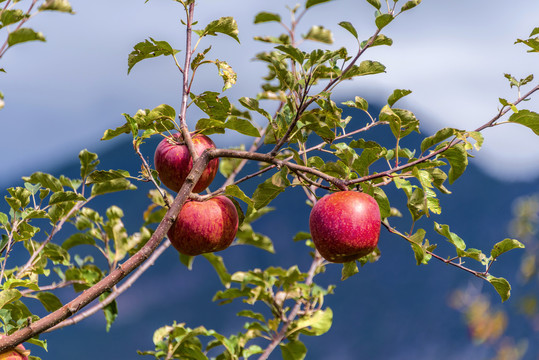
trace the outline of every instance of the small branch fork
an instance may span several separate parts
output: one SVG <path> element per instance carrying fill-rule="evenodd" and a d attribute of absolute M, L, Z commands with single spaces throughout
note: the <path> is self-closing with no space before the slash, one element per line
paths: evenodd
<path fill-rule="evenodd" d="M 484 280 L 486 280 L 490 266 L 486 271 L 477 271 L 469 268 L 462 265 L 462 263 L 458 263 L 454 262 L 454 258 L 447 259 L 440 256 L 430 251 L 426 250 L 425 249 L 425 253 L 429 254 L 434 258 L 446 264 L 451 265 L 469 273 Z M 391 233 L 399 236 L 411 243 L 416 243 L 409 238 L 409 237 L 404 234 L 393 228 L 386 222 L 382 222 L 382 225 Z"/>

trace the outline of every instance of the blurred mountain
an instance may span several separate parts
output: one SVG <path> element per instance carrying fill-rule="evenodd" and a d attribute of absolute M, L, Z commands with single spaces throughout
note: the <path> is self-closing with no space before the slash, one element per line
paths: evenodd
<path fill-rule="evenodd" d="M 378 262 L 364 266 L 357 275 L 341 283 L 341 265 L 331 265 L 317 279 L 321 285 L 336 284 L 335 294 L 326 296 L 326 305 L 334 309 L 334 322 L 330 331 L 318 338 L 302 337 L 309 350 L 306 359 L 478 359 L 487 357 L 485 348 L 471 344 L 460 314 L 447 306 L 448 298 L 456 288 L 470 286 L 481 288 L 496 304 L 500 300 L 489 284 L 462 271 L 434 260 L 427 265 L 417 266 L 412 251 L 406 242 L 383 229 L 379 246 L 383 256 Z M 136 350 L 153 350 L 152 337 L 154 330 L 175 321 L 182 322 L 193 328 L 201 325 L 228 334 L 240 331 L 244 320 L 234 315 L 245 304 L 237 303 L 220 306 L 211 301 L 214 293 L 223 288 L 214 271 L 204 258 L 196 258 L 192 272 L 180 263 L 176 251 L 170 247 L 153 266 L 118 300 L 119 316 L 109 333 L 105 333 L 105 322 L 102 315 L 96 315 L 78 324 L 43 336 L 49 343 L 49 353 L 34 348 L 35 355 L 54 360 L 110 358 L 125 359 L 137 358 Z M 453 195 L 440 195 L 443 214 L 417 222 L 416 227 L 425 227 L 430 242 L 439 244 L 437 253 L 444 256 L 453 256 L 454 248 L 433 231 L 433 221 L 449 225 L 468 245 L 489 252 L 493 244 L 508 237 L 507 225 L 512 215 L 512 204 L 517 197 L 539 191 L 539 182 L 504 183 L 490 178 L 478 170 L 472 162 L 464 175 L 449 187 Z M 302 243 L 293 243 L 292 238 L 299 231 L 308 231 L 309 208 L 301 189 L 290 188 L 270 205 L 277 208 L 254 224 L 255 231 L 268 235 L 275 243 L 276 255 L 246 246 L 234 246 L 221 253 L 230 272 L 258 267 L 277 266 L 289 267 L 297 263 L 305 271 L 310 263 L 309 249 Z M 124 209 L 126 226 L 130 232 L 136 231 L 141 221 L 141 215 L 149 203 L 146 195 L 149 184 L 138 184 L 139 190 L 106 195 L 89 205 L 100 212 L 113 203 Z M 100 169 L 125 169 L 135 175 L 140 169 L 140 161 L 133 151 L 128 136 L 116 140 L 116 145 L 105 152 L 100 153 Z M 505 277 L 515 285 L 516 264 L 522 255 L 516 250 L 505 255 L 492 268 L 493 275 Z M 408 231 L 411 223 L 403 195 L 389 185 L 384 189 L 392 201 L 392 206 L 400 208 L 405 217 L 392 222 L 403 231 Z M 75 153 L 72 162 L 59 169 L 38 169 L 56 175 L 62 174 L 75 178 L 79 176 L 78 160 Z M 508 333 L 516 339 L 524 339 L 530 335 L 526 324 L 511 320 Z M 387 130 L 376 129 L 368 134 L 376 140 L 390 144 Z M 531 340 L 526 359 L 537 359 L 539 346 Z M 151 141 L 141 149 L 151 161 L 156 141 Z M 247 194 L 253 194 L 257 181 L 249 181 L 242 187 Z M 503 306 L 515 314 L 515 304 L 510 300 Z M 8 184 L 1 184 L 2 188 L 22 184 L 19 178 Z M 410 142 L 421 140 L 419 135 L 411 135 Z M 280 351 L 276 351 L 271 359 L 281 359 Z M 56 240 L 60 242 L 66 237 L 61 233 Z M 512 294 L 518 293 L 518 287 L 514 286 Z M 5 203 L 0 206 L 0 211 L 5 211 Z M 69 299 L 72 292 L 63 294 Z"/>

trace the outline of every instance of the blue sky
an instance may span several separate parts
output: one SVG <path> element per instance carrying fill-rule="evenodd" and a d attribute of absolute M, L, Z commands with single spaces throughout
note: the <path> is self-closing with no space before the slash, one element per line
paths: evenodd
<path fill-rule="evenodd" d="M 135 44 L 149 37 L 168 41 L 178 49 L 183 46 L 183 30 L 178 21 L 182 8 L 172 0 L 130 1 L 89 1 L 71 0 L 76 15 L 47 13 L 32 19 L 28 25 L 46 34 L 47 42 L 19 45 L 11 49 L 1 61 L 8 73 L 1 76 L 0 89 L 6 97 L 6 108 L 1 111 L 0 151 L 3 155 L 4 169 L 10 169 L 1 175 L 0 183 L 39 170 L 50 170 L 57 165 L 76 158 L 82 148 L 98 152 L 111 144 L 98 141 L 105 129 L 122 125 L 124 112 L 134 114 L 138 108 L 152 108 L 164 102 L 178 108 L 180 98 L 179 75 L 170 59 L 155 59 L 140 63 L 127 76 L 127 56 Z M 513 45 L 515 38 L 525 38 L 538 23 L 539 2 L 522 0 L 512 2 L 479 0 L 427 1 L 406 13 L 382 32 L 394 40 L 393 47 L 377 47 L 366 53 L 364 58 L 381 61 L 387 68 L 387 73 L 348 83 L 337 92 L 343 101 L 358 95 L 372 102 L 384 101 L 394 88 L 411 89 L 414 93 L 399 105 L 415 112 L 422 122 L 422 130 L 428 134 L 446 126 L 474 129 L 495 115 L 499 106 L 498 97 L 516 99 L 516 91 L 509 88 L 503 74 L 509 72 L 519 79 L 535 72 L 539 79 L 538 54 L 527 54 L 523 45 Z M 253 16 L 261 10 L 285 13 L 284 6 L 296 2 L 284 1 L 261 2 L 201 0 L 195 15 L 201 26 L 218 17 L 233 15 L 239 22 L 241 46 L 228 37 L 210 38 L 200 46 L 213 44 L 211 56 L 228 61 L 239 73 L 238 84 L 226 92 L 230 99 L 256 95 L 258 78 L 265 73 L 262 65 L 252 61 L 253 55 L 268 46 L 253 41 L 251 36 L 280 31 L 275 24 L 252 25 Z M 516 124 L 487 130 L 485 145 L 474 161 L 488 173 L 502 179 L 536 179 L 539 175 L 539 141 L 531 131 Z M 334 0 L 334 7 L 330 3 L 314 7 L 299 32 L 305 34 L 308 24 L 320 24 L 335 31 L 335 48 L 345 45 L 355 50 L 355 40 L 336 24 L 343 20 L 354 23 L 362 38 L 368 38 L 375 31 L 372 20 L 373 8 L 364 1 L 350 0 Z M 201 74 L 195 91 L 220 89 L 221 83 L 213 67 Z M 217 145 L 226 146 L 241 141 L 231 135 L 216 138 Z M 539 100 L 534 99 L 526 105 L 535 111 L 539 110 Z"/>

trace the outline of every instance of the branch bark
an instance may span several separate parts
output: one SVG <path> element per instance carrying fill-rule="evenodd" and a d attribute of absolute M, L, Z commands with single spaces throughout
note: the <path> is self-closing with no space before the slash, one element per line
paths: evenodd
<path fill-rule="evenodd" d="M 75 314 L 94 300 L 117 284 L 129 274 L 143 263 L 157 248 L 175 220 L 192 189 L 198 180 L 209 161 L 211 156 L 205 151 L 194 164 L 193 168 L 168 211 L 150 239 L 139 251 L 123 263 L 114 269 L 111 273 L 96 284 L 56 311 L 21 329 L 8 336 L 4 337 L 0 339 L 0 353 L 13 348 L 17 345 L 49 329 Z"/>

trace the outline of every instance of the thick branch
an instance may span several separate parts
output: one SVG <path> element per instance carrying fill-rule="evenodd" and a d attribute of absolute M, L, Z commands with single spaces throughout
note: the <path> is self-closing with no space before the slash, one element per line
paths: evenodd
<path fill-rule="evenodd" d="M 66 320 L 45 331 L 47 332 L 51 332 L 60 328 L 76 324 L 77 323 L 94 314 L 111 303 L 120 295 L 130 288 L 134 283 L 148 268 L 152 266 L 159 257 L 170 245 L 170 241 L 166 240 L 156 249 L 144 264 L 137 268 L 137 269 L 122 285 L 117 288 L 113 289 L 112 293 L 105 299 L 83 312 Z"/>
<path fill-rule="evenodd" d="M 143 263 L 157 248 L 175 220 L 192 189 L 198 180 L 209 161 L 209 156 L 205 151 L 195 163 L 192 170 L 163 219 L 148 242 L 135 254 L 115 269 L 107 276 L 63 307 L 30 325 L 17 331 L 11 335 L 4 337 L 0 339 L 0 353 L 17 345 L 43 332 L 70 317 L 89 304 L 110 289 Z"/>
<path fill-rule="evenodd" d="M 305 166 L 300 165 L 284 160 L 279 160 L 268 154 L 255 153 L 246 151 L 230 149 L 212 149 L 208 151 L 210 158 L 225 157 L 240 158 L 264 162 L 275 165 L 279 167 L 285 166 L 295 171 L 299 171 L 315 175 L 333 184 L 342 190 L 346 190 L 343 180 L 334 177 L 326 174 L 318 170 Z"/>

